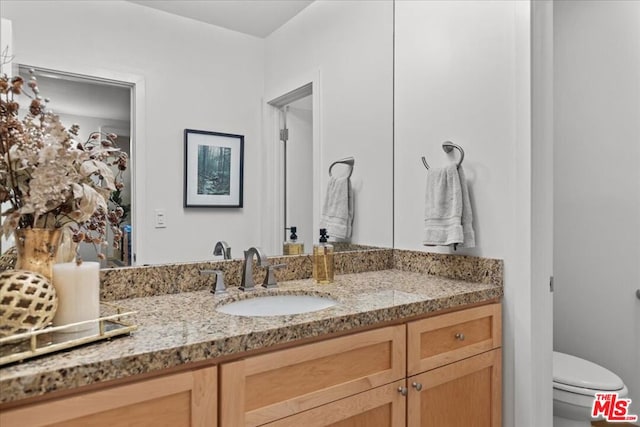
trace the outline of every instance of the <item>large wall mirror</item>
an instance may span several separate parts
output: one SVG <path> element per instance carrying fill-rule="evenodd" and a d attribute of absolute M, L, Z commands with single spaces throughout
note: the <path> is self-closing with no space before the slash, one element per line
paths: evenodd
<path fill-rule="evenodd" d="M 215 242 L 227 241 L 234 259 L 250 246 L 262 246 L 269 255 L 281 255 L 286 228 L 295 225 L 308 253 L 316 239 L 329 178 L 329 166 L 338 159 L 349 157 L 356 159 L 351 177 L 354 205 L 351 235 L 339 244 L 392 247 L 393 176 L 393 1 L 312 1 L 267 35 L 255 36 L 177 15 L 158 8 L 171 9 L 171 2 L 41 2 L 3 1 L 2 17 L 11 21 L 14 63 L 89 78 L 109 76 L 134 76 L 115 80 L 126 83 L 118 89 L 125 89 L 134 80 L 131 108 L 136 129 L 128 135 L 138 160 L 129 164 L 132 176 L 131 217 L 134 265 L 212 260 Z M 244 202 L 242 208 L 183 208 L 183 129 L 189 129 L 245 135 L 244 176 Z M 312 97 L 287 106 L 289 124 L 298 123 L 312 137 L 285 152 L 278 131 L 281 109 L 267 103 L 281 95 L 310 83 L 314 84 Z M 124 130 L 127 124 L 105 121 L 99 127 Z M 52 108 L 68 93 L 50 95 Z M 164 214 L 165 226 L 158 226 L 155 220 L 158 210 Z M 288 192 L 284 189 L 285 162 Z"/>

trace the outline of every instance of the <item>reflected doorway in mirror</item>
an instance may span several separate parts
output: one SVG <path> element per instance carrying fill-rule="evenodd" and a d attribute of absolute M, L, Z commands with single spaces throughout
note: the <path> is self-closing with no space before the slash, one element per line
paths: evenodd
<path fill-rule="evenodd" d="M 319 133 L 317 97 L 315 93 L 318 79 L 313 77 L 310 82 L 300 85 L 289 91 L 278 91 L 279 95 L 266 103 L 265 124 L 269 136 L 273 136 L 273 140 L 267 142 L 267 159 L 273 167 L 265 170 L 265 181 L 273 184 L 266 188 L 267 197 L 274 201 L 268 216 L 270 221 L 266 228 L 263 245 L 271 253 L 285 255 L 288 237 L 288 229 L 295 225 L 297 229 L 298 242 L 312 242 L 319 215 L 317 198 L 319 153 Z M 309 253 L 311 245 L 304 245 L 305 252 Z"/>

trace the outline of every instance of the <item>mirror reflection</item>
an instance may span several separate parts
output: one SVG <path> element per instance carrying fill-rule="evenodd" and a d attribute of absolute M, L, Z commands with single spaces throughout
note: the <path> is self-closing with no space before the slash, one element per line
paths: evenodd
<path fill-rule="evenodd" d="M 310 87 L 294 97 L 296 99 L 283 101 L 284 105 L 275 101 L 269 103 L 279 109 L 279 138 L 282 145 L 281 149 L 283 162 L 282 171 L 283 209 L 282 255 L 295 255 L 309 252 L 312 245 L 313 216 L 313 106 L 311 89 Z"/>
<path fill-rule="evenodd" d="M 123 82 L 108 81 L 79 75 L 74 75 L 48 70 L 37 69 L 24 65 L 18 65 L 18 73 L 27 82 L 31 76 L 29 69 L 37 79 L 39 88 L 43 96 L 51 99 L 53 112 L 59 116 L 63 124 L 68 127 L 74 124 L 79 125 L 78 139 L 85 142 L 92 132 L 98 132 L 102 135 L 115 134 L 117 147 L 131 158 L 131 87 Z M 112 193 L 111 198 L 123 208 L 124 213 L 118 225 L 123 232 L 123 237 L 119 243 L 119 249 L 110 244 L 99 247 L 84 242 L 79 244 L 78 253 L 84 261 L 100 261 L 103 266 L 131 266 L 130 239 L 132 225 L 131 170 L 127 169 L 122 175 L 124 187 Z M 113 232 L 107 227 L 106 242 L 113 242 Z M 21 108 L 26 108 L 30 103 L 25 99 L 19 99 Z M 102 261 L 98 259 L 98 252 L 103 253 L 107 258 Z M 114 175 L 118 173 L 116 166 L 112 166 Z M 20 114 L 26 114 L 26 110 Z"/>
<path fill-rule="evenodd" d="M 265 34 L 257 36 L 186 18 L 180 10 L 168 12 L 151 7 L 159 3 L 109 2 L 39 2 L 5 1 L 1 16 L 11 21 L 14 63 L 86 76 L 123 75 L 138 83 L 128 86 L 135 94 L 133 121 L 139 125 L 130 135 L 132 147 L 140 153 L 136 162 L 130 162 L 131 182 L 130 205 L 129 225 L 133 226 L 131 263 L 135 265 L 212 260 L 215 242 L 226 241 L 234 258 L 240 258 L 244 249 L 260 245 L 269 256 L 280 255 L 293 225 L 308 254 L 319 234 L 323 206 L 329 184 L 329 166 L 336 160 L 352 156 L 357 162 L 351 177 L 354 207 L 351 235 L 335 247 L 392 246 L 392 173 L 393 3 L 389 1 L 314 1 Z M 245 136 L 243 208 L 186 208 L 182 206 L 184 165 L 183 134 L 185 128 Z M 285 105 L 290 136 L 285 148 L 278 132 L 284 105 L 276 108 L 267 102 L 307 84 L 313 84 L 313 96 Z M 102 120 L 104 128 L 127 129 L 133 126 Z M 125 263 L 121 254 L 111 253 L 112 264 Z M 51 94 L 53 108 L 60 111 L 58 94 Z M 166 226 L 158 226 L 155 213 L 161 212 Z M 81 125 L 81 129 L 91 130 L 95 125 Z M 93 104 L 101 104 L 101 98 L 93 97 Z M 344 173 L 341 166 L 333 169 L 338 174 Z"/>
<path fill-rule="evenodd" d="M 293 249 L 288 251 L 283 248 L 283 254 L 309 253 L 309 249 L 313 234 L 313 203 L 312 170 L 313 166 L 312 137 L 312 109 L 311 94 L 286 106 L 282 113 L 283 120 L 287 122 L 284 127 L 287 131 L 286 141 L 282 144 L 289 144 L 288 149 L 285 147 L 284 190 L 286 195 L 285 200 L 295 201 L 295 203 L 285 203 L 285 241 L 293 243 Z M 306 248 L 303 242 L 307 242 Z"/>

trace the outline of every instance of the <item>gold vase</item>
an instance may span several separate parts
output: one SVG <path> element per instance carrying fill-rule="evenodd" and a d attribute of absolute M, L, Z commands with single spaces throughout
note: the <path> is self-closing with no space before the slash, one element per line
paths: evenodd
<path fill-rule="evenodd" d="M 16 270 L 27 270 L 41 274 L 50 280 L 52 279 L 52 268 L 56 261 L 57 255 L 61 240 L 62 233 L 60 229 L 32 228 L 34 229 L 22 229 L 16 230 L 16 243 L 17 253 Z"/>
<path fill-rule="evenodd" d="M 57 257 L 56 263 L 61 263 L 74 262 L 76 258 L 78 243 L 73 241 L 73 235 L 71 230 L 67 227 L 61 229 L 61 236 L 60 243 L 58 248 Z"/>

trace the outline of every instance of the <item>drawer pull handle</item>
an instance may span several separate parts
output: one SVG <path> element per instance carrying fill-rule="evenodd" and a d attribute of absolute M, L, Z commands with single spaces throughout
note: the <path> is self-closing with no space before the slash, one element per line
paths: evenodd
<path fill-rule="evenodd" d="M 464 341 L 465 339 L 465 335 L 462 333 L 456 333 L 455 336 L 456 339 L 460 341 Z"/>
<path fill-rule="evenodd" d="M 406 396 L 407 394 L 407 388 L 405 387 L 398 387 L 398 391 L 402 396 Z"/>
<path fill-rule="evenodd" d="M 421 391 L 423 387 L 421 383 L 413 382 L 412 385 L 417 391 Z"/>

